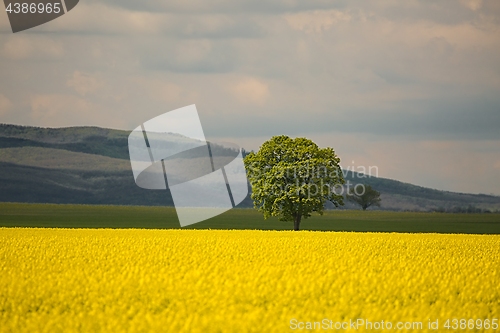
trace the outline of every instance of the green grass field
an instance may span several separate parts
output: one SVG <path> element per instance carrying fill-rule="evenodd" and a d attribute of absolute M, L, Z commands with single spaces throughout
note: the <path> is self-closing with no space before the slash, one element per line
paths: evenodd
<path fill-rule="evenodd" d="M 73 228 L 155 228 L 160 229 L 171 228 L 176 229 L 180 228 L 174 208 L 169 207 L 71 205 L 4 203 L 0 203 L 0 227 L 50 227 Z M 488 234 L 500 234 L 500 214 L 460 214 L 364 211 L 349 211 L 327 211 L 323 216 L 315 215 L 301 223 L 301 229 L 312 230 L 347 231 L 398 232 L 426 232 L 449 233 Z M 253 209 L 233 209 L 221 215 L 185 228 L 190 229 L 272 229 L 277 230 L 292 229 L 292 223 L 281 222 L 274 218 L 264 220 L 261 214 Z"/>

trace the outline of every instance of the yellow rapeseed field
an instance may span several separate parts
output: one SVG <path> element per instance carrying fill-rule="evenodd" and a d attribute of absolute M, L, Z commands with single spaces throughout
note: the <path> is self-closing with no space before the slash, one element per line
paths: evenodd
<path fill-rule="evenodd" d="M 210 230 L 68 229 L 2 228 L 0 232 L 0 332 L 277 332 L 321 330 L 332 331 L 424 331 L 486 331 L 500 332 L 494 325 L 500 317 L 500 236 L 417 234 Z M 439 325 L 438 330 L 429 329 L 430 323 Z"/>

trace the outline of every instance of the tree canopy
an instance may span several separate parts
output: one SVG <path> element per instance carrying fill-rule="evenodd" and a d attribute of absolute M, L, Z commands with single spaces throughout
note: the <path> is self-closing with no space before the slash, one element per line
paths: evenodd
<path fill-rule="evenodd" d="M 354 192 L 346 195 L 347 199 L 360 205 L 364 211 L 371 206 L 380 206 L 381 199 L 380 197 L 380 193 L 374 189 L 369 185 L 362 185 L 363 191 L 356 191 L 356 188 Z"/>
<path fill-rule="evenodd" d="M 273 137 L 262 145 L 258 152 L 252 152 L 246 156 L 244 161 L 249 181 L 252 188 L 252 197 L 255 207 L 263 214 L 266 219 L 271 216 L 277 216 L 281 221 L 294 221 L 294 230 L 299 230 L 301 220 L 310 217 L 312 212 L 323 213 L 324 205 L 328 199 L 336 206 L 343 205 L 342 188 L 344 181 L 342 171 L 339 164 L 340 160 L 332 148 L 320 148 L 311 140 L 304 138 L 293 138 L 283 135 Z"/>

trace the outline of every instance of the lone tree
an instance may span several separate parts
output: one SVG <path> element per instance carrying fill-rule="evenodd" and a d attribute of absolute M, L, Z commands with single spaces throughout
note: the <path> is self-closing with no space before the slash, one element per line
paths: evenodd
<path fill-rule="evenodd" d="M 364 211 L 371 206 L 380 206 L 381 199 L 380 197 L 380 193 L 374 189 L 369 185 L 363 185 L 364 190 L 362 193 L 358 190 L 356 194 L 356 187 L 354 193 L 347 194 L 346 197 L 348 200 L 356 203 L 361 206 Z"/>
<path fill-rule="evenodd" d="M 342 195 L 336 193 L 336 189 L 341 188 L 345 181 L 339 164 L 340 160 L 332 148 L 320 148 L 311 140 L 304 138 L 293 139 L 287 136 L 283 135 L 273 137 L 264 143 L 257 153 L 252 152 L 243 159 L 252 190 L 252 197 L 255 207 L 263 214 L 265 219 L 271 216 L 278 216 L 281 221 L 293 221 L 295 231 L 299 230 L 301 220 L 310 217 L 312 212 L 317 212 L 322 216 L 325 202 L 330 201 L 337 207 L 344 204 Z"/>

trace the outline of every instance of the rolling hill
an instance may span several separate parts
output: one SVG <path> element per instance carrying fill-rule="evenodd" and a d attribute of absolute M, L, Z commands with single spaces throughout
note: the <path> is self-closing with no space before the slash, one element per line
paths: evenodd
<path fill-rule="evenodd" d="M 173 203 L 169 191 L 144 190 L 136 186 L 131 172 L 127 143 L 128 131 L 115 130 L 95 127 L 43 128 L 0 124 L 0 202 L 60 203 L 139 205 L 171 206 Z M 461 212 L 483 210 L 496 211 L 500 210 L 500 197 L 495 196 L 458 193 L 436 190 L 388 179 L 374 177 L 360 178 L 359 174 L 347 172 L 345 177 L 353 183 L 368 183 L 381 192 L 383 206 L 378 209 L 392 210 L 433 211 L 433 210 Z M 252 200 L 248 197 L 239 205 L 243 207 L 252 207 Z M 344 208 L 357 208 L 348 202 Z"/>

